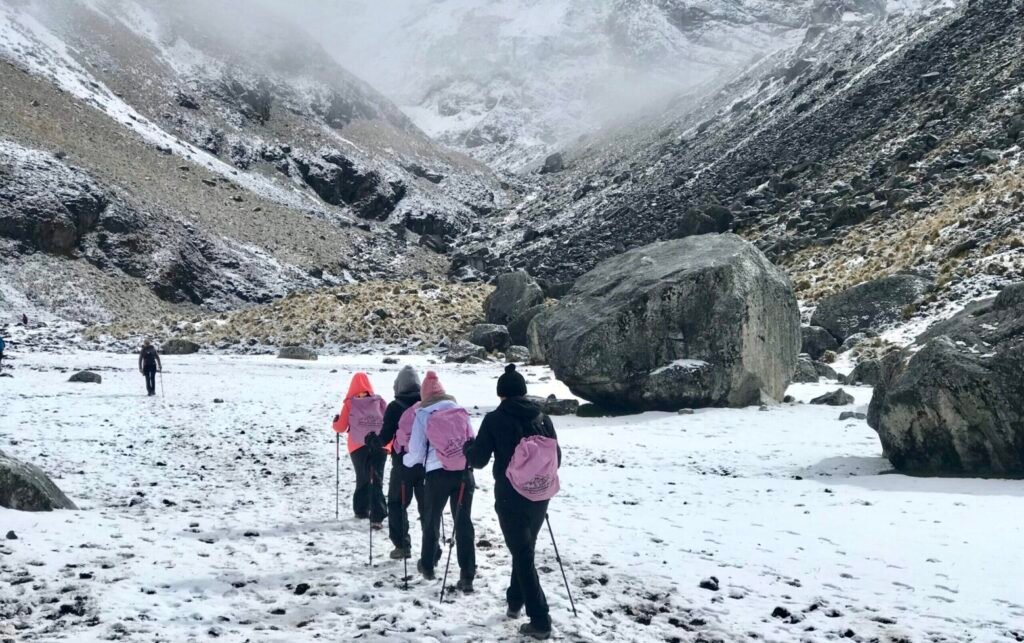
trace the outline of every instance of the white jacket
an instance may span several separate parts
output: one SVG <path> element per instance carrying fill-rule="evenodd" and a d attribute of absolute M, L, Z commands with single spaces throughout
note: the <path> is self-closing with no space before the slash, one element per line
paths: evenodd
<path fill-rule="evenodd" d="M 411 432 L 408 450 L 403 457 L 403 464 L 408 468 L 425 464 L 425 471 L 429 472 L 444 468 L 433 446 L 429 444 L 426 434 L 428 420 L 433 412 L 460 407 L 454 400 L 442 400 L 427 407 L 418 409 L 416 413 Z"/>

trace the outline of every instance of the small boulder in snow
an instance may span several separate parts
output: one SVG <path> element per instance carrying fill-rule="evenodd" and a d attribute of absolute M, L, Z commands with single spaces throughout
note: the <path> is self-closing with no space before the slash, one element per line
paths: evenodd
<path fill-rule="evenodd" d="M 498 324 L 478 324 L 473 327 L 468 339 L 472 344 L 482 347 L 488 352 L 503 351 L 511 345 L 508 327 Z"/>
<path fill-rule="evenodd" d="M 575 415 L 579 409 L 579 401 L 570 399 L 558 399 L 555 395 L 550 395 L 546 398 L 542 398 L 537 396 L 527 396 L 529 400 L 537 404 L 546 415 L 553 416 L 560 416 Z"/>
<path fill-rule="evenodd" d="M 854 403 L 854 397 L 847 393 L 842 389 L 837 390 L 818 397 L 811 400 L 809 404 L 817 405 L 840 406 L 848 405 Z"/>
<path fill-rule="evenodd" d="M 528 363 L 530 360 L 530 353 L 528 347 L 513 345 L 508 348 L 505 353 L 505 359 L 507 363 Z"/>
<path fill-rule="evenodd" d="M 180 339 L 172 339 L 165 342 L 161 345 L 161 350 L 164 355 L 184 355 L 195 354 L 200 350 L 200 346 L 196 343 L 188 340 Z"/>
<path fill-rule="evenodd" d="M 81 371 L 71 376 L 68 381 L 76 383 L 91 383 L 100 384 L 102 381 L 102 377 L 97 373 L 89 371 Z"/>
<path fill-rule="evenodd" d="M 43 471 L 34 465 L 17 460 L 0 451 L 0 507 L 23 511 L 51 511 L 55 509 L 77 509 L 73 502 L 57 487 Z"/>

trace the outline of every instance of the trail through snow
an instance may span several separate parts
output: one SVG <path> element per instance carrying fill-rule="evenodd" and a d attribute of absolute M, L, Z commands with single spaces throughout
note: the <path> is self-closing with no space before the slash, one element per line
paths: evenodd
<path fill-rule="evenodd" d="M 399 366 L 382 366 L 381 356 L 336 357 L 308 363 L 230 356 L 165 357 L 165 398 L 147 399 L 132 356 L 79 353 L 15 355 L 13 377 L 0 379 L 0 449 L 45 468 L 82 510 L 37 515 L 0 509 L 0 537 L 12 529 L 17 540 L 0 540 L 0 637 L 20 641 L 300 641 L 304 640 L 513 641 L 518 623 L 505 619 L 503 599 L 510 564 L 493 511 L 491 470 L 480 471 L 474 511 L 480 567 L 476 594 L 438 601 L 439 583 L 413 577 L 409 591 L 401 590 L 402 563 L 387 559 L 386 531 L 374 537 L 374 567 L 368 567 L 368 524 L 348 516 L 334 521 L 334 438 L 329 426 L 353 370 L 364 368 L 386 396 Z M 768 409 L 706 410 L 690 415 L 655 413 L 606 419 L 554 418 L 565 452 L 561 493 L 551 504 L 551 519 L 581 616 L 573 619 L 548 534 L 539 539 L 538 562 L 559 639 L 573 641 L 825 641 L 848 637 L 861 641 L 1011 641 L 1024 639 L 1023 481 L 916 479 L 887 473 L 876 435 L 861 421 L 837 421 L 840 409 L 797 404 Z M 493 387 L 502 367 L 437 365 L 443 383 L 479 419 L 496 404 Z M 543 367 L 525 368 L 532 394 L 568 394 Z M 103 375 L 101 385 L 67 384 L 69 374 L 89 366 Z M 824 384 L 795 386 L 790 392 L 803 401 L 836 387 Z M 348 508 L 353 477 L 348 460 L 342 459 L 342 508 Z M 858 406 L 867 404 L 870 389 L 854 388 Z M 713 575 L 718 591 L 699 587 Z M 413 509 L 413 542 L 420 537 Z M 426 368 L 426 357 L 408 359 Z"/>

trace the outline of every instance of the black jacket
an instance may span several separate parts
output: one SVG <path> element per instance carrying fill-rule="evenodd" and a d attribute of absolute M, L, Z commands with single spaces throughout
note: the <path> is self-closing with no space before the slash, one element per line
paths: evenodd
<path fill-rule="evenodd" d="M 472 466 L 479 469 L 485 467 L 493 455 L 494 459 L 493 474 L 496 481 L 495 491 L 496 497 L 503 491 L 513 489 L 506 477 L 506 470 L 520 439 L 530 435 L 537 435 L 557 439 L 557 435 L 549 417 L 543 414 L 537 405 L 523 397 L 514 397 L 503 400 L 496 410 L 487 414 L 482 423 L 478 435 L 466 454 Z M 559 465 L 562 454 L 559 446 Z"/>
<path fill-rule="evenodd" d="M 381 444 L 385 445 L 392 441 L 397 433 L 399 420 L 405 411 L 421 400 L 418 392 L 413 394 L 399 395 L 387 407 L 383 419 L 383 424 L 380 436 Z"/>

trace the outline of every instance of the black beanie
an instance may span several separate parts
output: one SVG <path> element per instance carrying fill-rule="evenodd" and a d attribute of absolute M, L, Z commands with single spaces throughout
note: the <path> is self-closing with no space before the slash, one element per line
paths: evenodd
<path fill-rule="evenodd" d="M 525 379 L 517 372 L 514 364 L 508 364 L 505 369 L 505 373 L 498 378 L 497 385 L 497 396 L 507 398 L 524 396 L 528 393 Z"/>

